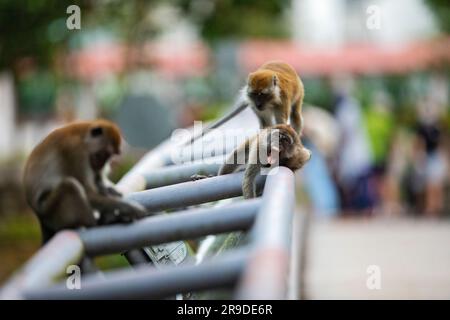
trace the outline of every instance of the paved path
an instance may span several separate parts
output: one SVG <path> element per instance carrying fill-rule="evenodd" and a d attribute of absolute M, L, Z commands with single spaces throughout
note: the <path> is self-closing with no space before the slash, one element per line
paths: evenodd
<path fill-rule="evenodd" d="M 385 220 L 343 220 L 323 221 L 313 220 L 311 224 L 306 263 L 305 282 L 306 299 L 450 299 L 450 221 L 403 220 L 387 219 Z M 369 276 L 366 269 L 371 265 L 379 266 L 381 276 L 381 290 L 369 290 L 365 284 Z"/>

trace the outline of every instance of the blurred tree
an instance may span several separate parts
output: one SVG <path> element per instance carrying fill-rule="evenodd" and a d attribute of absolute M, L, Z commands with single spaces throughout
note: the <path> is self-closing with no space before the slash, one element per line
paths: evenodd
<path fill-rule="evenodd" d="M 426 0 L 426 2 L 432 10 L 437 20 L 442 31 L 446 33 L 450 33 L 450 4 L 448 0 Z"/>
<path fill-rule="evenodd" d="M 288 35 L 288 26 L 283 18 L 284 13 L 290 4 L 290 0 L 218 0 L 214 1 L 204 0 L 173 0 L 165 2 L 160 0 L 143 1 L 95 0 L 1 0 L 0 5 L 0 70 L 14 70 L 18 60 L 23 57 L 32 58 L 38 66 L 51 66 L 58 52 L 66 47 L 70 40 L 76 37 L 83 31 L 100 27 L 110 31 L 129 44 L 138 44 L 158 33 L 150 15 L 153 8 L 160 3 L 165 3 L 179 8 L 191 18 L 199 27 L 204 37 L 208 40 L 231 37 L 241 38 L 250 37 L 284 37 Z M 67 7 L 73 4 L 78 5 L 81 9 L 82 30 L 70 30 L 66 28 Z M 77 41 L 72 41 L 71 45 L 77 45 Z"/>
<path fill-rule="evenodd" d="M 101 36 L 110 36 L 116 40 L 130 46 L 135 46 L 154 36 L 156 32 L 149 15 L 153 6 L 162 0 L 147 1 L 143 0 L 130 1 L 108 0 L 0 0 L 0 72 L 12 73 L 12 77 L 18 92 L 18 101 L 22 112 L 45 115 L 53 109 L 54 96 L 56 86 L 68 80 L 62 69 L 61 59 L 68 51 L 84 47 Z M 66 22 L 71 13 L 67 13 L 67 8 L 72 5 L 79 5 L 81 13 L 81 29 L 68 30 Z"/>
<path fill-rule="evenodd" d="M 20 1 L 10 0 L 1 0 L 0 5 L 0 72 L 13 74 L 13 77 L 6 77 L 10 82 L 14 82 L 13 89 L 18 91 L 17 98 L 22 113 L 45 116 L 48 112 L 52 112 L 55 96 L 56 82 L 61 74 L 60 72 L 49 72 L 49 68 L 58 71 L 55 67 L 59 57 L 63 54 L 70 38 L 81 30 L 69 30 L 66 24 L 66 20 L 71 14 L 66 12 L 69 5 L 76 4 L 81 8 L 81 19 L 91 11 L 90 0 L 24 0 Z"/>
<path fill-rule="evenodd" d="M 146 37 L 152 36 L 156 33 L 148 17 L 151 7 L 162 0 L 146 1 L 142 0 L 132 1 L 106 0 L 1 0 L 0 7 L 0 70 L 6 70 L 15 71 L 16 64 L 22 57 L 31 58 L 40 67 L 48 67 L 52 65 L 57 54 L 68 46 L 79 46 L 81 33 L 86 34 L 86 30 L 95 30 L 99 28 L 110 31 L 118 37 L 128 43 L 138 42 Z M 81 30 L 69 30 L 66 26 L 66 19 L 70 16 L 66 11 L 69 6 L 75 4 L 81 8 Z"/>
<path fill-rule="evenodd" d="M 66 12 L 67 7 L 72 4 L 78 4 L 82 9 L 82 15 L 88 12 L 90 1 L 52 0 L 24 0 L 20 1 L 12 0 L 2 0 L 0 3 L 0 28 L 1 32 L 0 43 L 0 70 L 5 70 L 14 71 L 15 65 L 18 59 L 25 57 L 32 57 L 38 65 L 48 66 L 53 60 L 57 51 L 65 44 L 71 32 L 66 26 L 66 20 L 68 16 Z"/>
<path fill-rule="evenodd" d="M 242 38 L 251 37 L 278 38 L 288 36 L 289 26 L 283 18 L 285 11 L 290 6 L 290 0 L 218 0 L 214 1 L 204 0 L 178 0 L 177 2 L 199 27 L 204 38 L 211 41 L 222 38 Z"/>

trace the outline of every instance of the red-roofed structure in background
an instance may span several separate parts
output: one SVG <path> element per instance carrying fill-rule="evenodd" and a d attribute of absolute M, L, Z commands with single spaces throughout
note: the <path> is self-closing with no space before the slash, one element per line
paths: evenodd
<path fill-rule="evenodd" d="M 66 66 L 69 73 L 79 78 L 87 81 L 101 78 L 109 74 L 116 74 L 126 71 L 127 66 L 150 66 L 156 71 L 168 77 L 185 77 L 205 75 L 208 70 L 209 62 L 209 50 L 204 44 L 198 43 L 188 45 L 184 44 L 158 42 L 145 44 L 140 48 L 128 48 L 124 45 L 111 43 L 107 44 L 97 44 L 72 53 L 68 57 Z"/>
<path fill-rule="evenodd" d="M 117 44 L 111 43 L 106 44 L 98 44 L 84 48 L 81 50 L 71 53 L 66 60 L 66 68 L 69 74 L 86 81 L 97 79 L 110 74 L 117 74 L 122 72 L 125 70 L 126 62 L 126 48 Z"/>
<path fill-rule="evenodd" d="M 282 60 L 288 62 L 304 76 L 325 76 L 338 73 L 371 74 L 399 74 L 423 70 L 432 67 L 437 67 L 450 62 L 450 37 L 431 41 L 427 41 L 392 47 L 383 47 L 370 44 L 350 45 L 340 48 L 333 49 L 313 48 L 302 46 L 289 41 L 279 41 L 259 40 L 242 42 L 238 49 L 237 55 L 240 69 L 244 73 L 254 70 L 268 60 Z M 75 76 L 84 80 L 97 79 L 111 73 L 120 73 L 126 70 L 127 65 L 142 66 L 151 66 L 162 75 L 175 78 L 207 75 L 210 64 L 210 49 L 202 43 L 186 44 L 156 42 L 145 44 L 139 49 L 135 48 L 129 49 L 119 44 L 104 44 L 92 46 L 73 53 L 69 56 L 67 66 L 69 72 Z"/>
<path fill-rule="evenodd" d="M 240 49 L 239 56 L 239 63 L 246 72 L 254 70 L 268 60 L 282 60 L 290 64 L 302 75 L 323 76 L 339 73 L 370 74 L 396 74 L 417 71 L 450 62 L 450 37 L 438 40 L 415 43 L 407 45 L 392 47 L 385 47 L 375 46 L 371 44 L 349 45 L 345 47 L 333 49 L 313 48 L 304 47 L 288 41 L 250 41 L 243 44 Z"/>
<path fill-rule="evenodd" d="M 201 43 L 194 43 L 189 45 L 173 43 L 165 43 L 160 42 L 156 43 L 149 43 L 144 47 L 145 53 L 144 63 L 148 62 L 152 63 L 159 72 L 170 77 L 176 77 L 197 76 L 206 75 L 209 69 L 209 57 L 210 55 L 209 48 L 205 45 Z"/>

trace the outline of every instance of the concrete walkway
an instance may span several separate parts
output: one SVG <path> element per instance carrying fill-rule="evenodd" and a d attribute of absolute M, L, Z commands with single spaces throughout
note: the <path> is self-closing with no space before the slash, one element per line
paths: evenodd
<path fill-rule="evenodd" d="M 354 220 L 311 221 L 310 234 L 307 246 L 305 280 L 305 293 L 307 299 L 450 299 L 450 221 L 405 220 L 390 219 Z M 376 286 L 376 274 L 379 270 L 381 289 L 368 289 L 366 282 L 370 276 L 372 286 Z M 375 266 L 368 274 L 367 270 L 370 265 Z"/>

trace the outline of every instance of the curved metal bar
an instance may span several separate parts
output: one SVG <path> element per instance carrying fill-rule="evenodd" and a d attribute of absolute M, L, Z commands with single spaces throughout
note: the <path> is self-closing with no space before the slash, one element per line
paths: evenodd
<path fill-rule="evenodd" d="M 39 289 L 51 286 L 61 279 L 66 273 L 66 268 L 70 265 L 78 264 L 82 258 L 84 253 L 84 249 L 82 241 L 77 233 L 73 231 L 61 231 L 52 238 L 42 249 L 38 251 L 24 267 L 5 285 L 0 293 L 0 299 L 23 299 L 23 290 L 34 289 Z"/>
<path fill-rule="evenodd" d="M 294 179 L 294 175 L 292 171 L 284 167 L 274 168 L 269 174 L 263 194 L 263 201 L 252 231 L 251 236 L 254 248 L 250 254 L 249 261 L 239 288 L 237 294 L 237 299 L 285 299 L 287 295 L 287 283 L 289 271 L 292 227 L 294 207 L 295 207 Z"/>
<path fill-rule="evenodd" d="M 64 284 L 41 290 L 28 290 L 24 291 L 24 297 L 28 299 L 148 299 L 161 298 L 180 293 L 216 288 L 233 286 L 238 279 L 245 265 L 246 257 L 246 251 L 238 251 L 196 266 L 188 265 L 157 270 L 144 266 L 131 270 L 112 271 L 105 274 L 105 280 L 95 277 L 87 277 L 82 280 L 81 288 L 77 290 L 68 290 Z"/>
<path fill-rule="evenodd" d="M 227 198 L 237 197 L 242 195 L 242 182 L 243 172 L 238 173 L 208 178 L 196 181 L 186 182 L 134 193 L 127 195 L 126 199 L 138 202 L 146 208 L 148 212 L 157 212 L 172 209 L 185 207 L 219 200 Z M 262 186 L 266 177 L 260 176 L 257 180 L 257 185 Z"/>
<path fill-rule="evenodd" d="M 85 246 L 86 253 L 91 256 L 96 255 L 121 252 L 145 246 L 170 242 L 180 240 L 191 239 L 206 235 L 248 229 L 252 224 L 262 201 L 258 199 L 250 201 L 243 201 L 216 208 L 206 208 L 190 210 L 164 215 L 149 217 L 129 225 L 114 225 L 101 227 L 80 231 L 80 236 Z"/>

